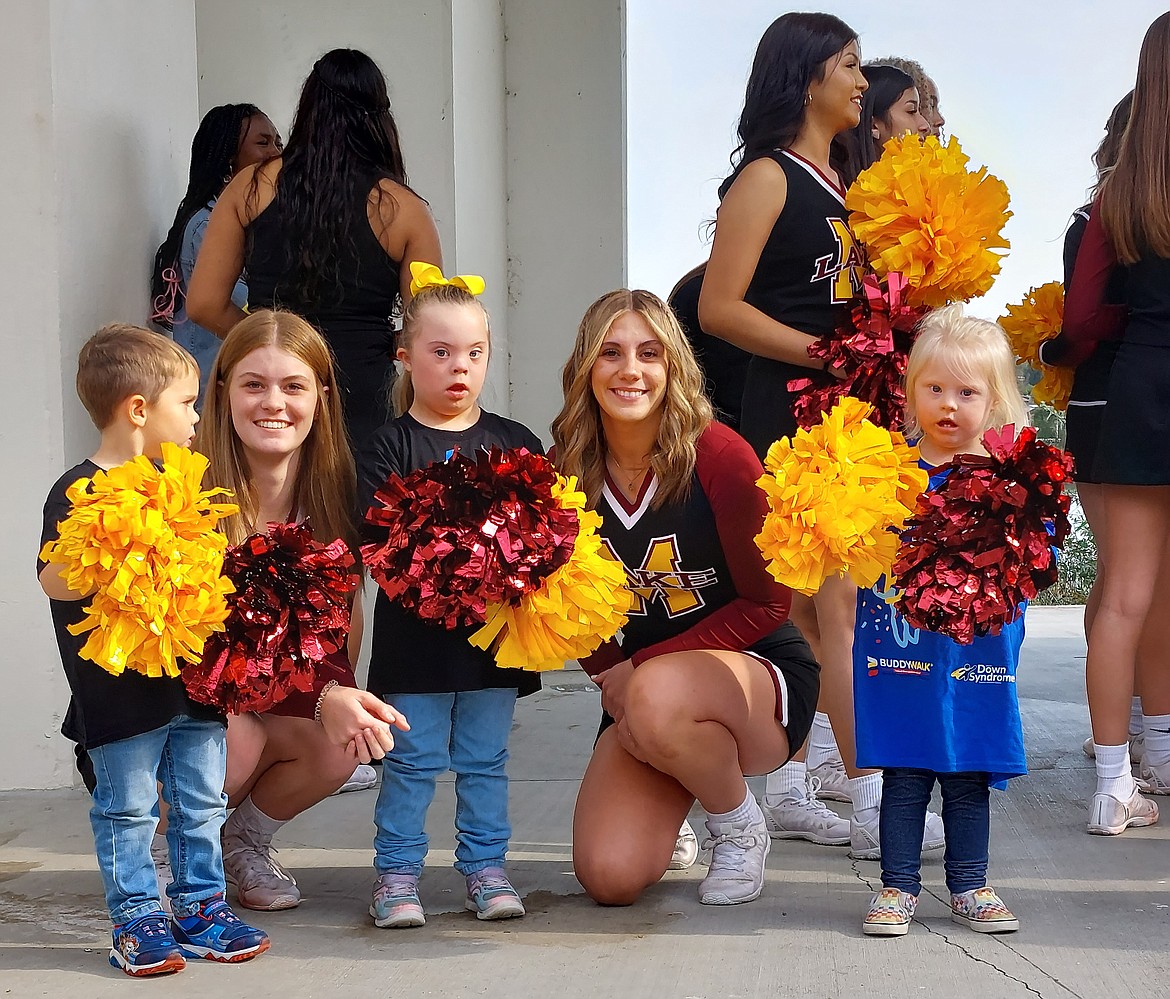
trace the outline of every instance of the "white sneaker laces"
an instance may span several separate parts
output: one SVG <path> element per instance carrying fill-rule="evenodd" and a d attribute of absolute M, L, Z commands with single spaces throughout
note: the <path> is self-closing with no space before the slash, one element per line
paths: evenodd
<path fill-rule="evenodd" d="M 274 878 L 280 881 L 296 884 L 290 874 L 271 856 L 271 852 L 275 852 L 274 848 L 245 843 L 239 847 L 224 854 L 225 863 L 230 859 L 236 868 L 234 872 L 237 883 L 244 882 L 249 885 L 270 880 Z"/>

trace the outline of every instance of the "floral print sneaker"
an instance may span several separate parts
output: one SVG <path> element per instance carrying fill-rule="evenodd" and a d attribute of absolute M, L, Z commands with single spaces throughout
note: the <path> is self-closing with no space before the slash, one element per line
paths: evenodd
<path fill-rule="evenodd" d="M 992 887 L 986 886 L 968 892 L 952 895 L 952 920 L 966 925 L 976 932 L 987 933 L 998 933 L 1013 932 L 1019 930 L 1019 921 L 1006 906 Z"/>
<path fill-rule="evenodd" d="M 901 936 L 907 933 L 917 905 L 917 897 L 899 889 L 886 887 L 874 895 L 870 908 L 863 921 L 863 932 L 867 935 L 890 936 Z"/>

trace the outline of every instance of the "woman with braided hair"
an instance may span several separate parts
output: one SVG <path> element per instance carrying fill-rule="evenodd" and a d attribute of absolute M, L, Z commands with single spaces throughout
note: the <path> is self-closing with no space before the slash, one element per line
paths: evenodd
<path fill-rule="evenodd" d="M 392 375 L 392 318 L 409 299 L 410 261 L 441 263 L 439 236 L 427 204 L 408 186 L 404 160 L 383 74 L 366 53 L 338 48 L 320 57 L 305 81 L 284 156 L 241 173 L 225 191 L 210 219 L 205 246 L 192 282 L 188 307 L 193 317 L 222 336 L 243 316 L 231 299 L 232 286 L 247 266 L 250 306 L 291 310 L 305 316 L 326 338 L 337 359 L 347 427 L 352 441 L 358 446 L 389 417 L 385 393 Z"/>
<path fill-rule="evenodd" d="M 185 307 L 185 298 L 212 209 L 225 186 L 242 170 L 280 154 L 282 147 L 281 136 L 268 117 L 253 104 L 243 103 L 215 106 L 204 115 L 192 143 L 188 185 L 166 238 L 157 250 L 151 280 L 151 321 L 172 333 L 174 339 L 194 356 L 200 367 L 199 402 L 200 409 L 209 373 L 219 347 L 220 337 L 191 320 Z M 247 303 L 247 286 L 241 276 L 230 291 L 231 300 L 238 308 Z"/>

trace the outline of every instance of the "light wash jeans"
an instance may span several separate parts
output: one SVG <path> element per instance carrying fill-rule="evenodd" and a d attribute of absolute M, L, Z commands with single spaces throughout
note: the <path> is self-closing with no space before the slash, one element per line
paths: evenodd
<path fill-rule="evenodd" d="M 437 694 L 387 694 L 381 696 L 408 717 L 410 732 L 395 732 L 395 747 L 383 762 L 383 779 L 375 809 L 375 867 L 378 873 L 421 874 L 428 846 L 424 820 L 434 795 L 437 777 L 448 770 L 455 772 L 456 809 L 455 816 L 457 846 L 455 868 L 466 876 L 491 866 L 503 866 L 511 833 L 508 815 L 507 747 L 517 696 L 516 688 L 492 688 L 484 690 Z"/>
<path fill-rule="evenodd" d="M 226 764 L 226 728 L 222 723 L 177 716 L 166 725 L 143 734 L 88 750 L 97 777 L 90 816 L 110 920 L 117 926 L 161 908 L 150 844 L 157 825 L 158 782 L 162 782 L 163 796 L 170 807 L 167 837 L 174 882 L 168 891 L 176 918 L 190 914 L 208 899 L 225 892 L 220 836 L 226 813 L 226 797 L 223 792 Z"/>

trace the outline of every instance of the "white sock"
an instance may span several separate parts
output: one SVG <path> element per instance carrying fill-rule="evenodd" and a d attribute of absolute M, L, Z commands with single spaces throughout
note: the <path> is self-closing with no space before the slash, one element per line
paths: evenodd
<path fill-rule="evenodd" d="M 824 712 L 817 711 L 814 716 L 814 720 L 809 737 L 806 764 L 808 769 L 812 769 L 829 760 L 840 758 L 840 754 L 828 716 Z"/>
<path fill-rule="evenodd" d="M 849 779 L 849 791 L 854 807 L 854 818 L 861 822 L 867 821 L 872 815 L 872 811 L 880 808 L 882 793 L 882 774 L 878 772 Z"/>
<path fill-rule="evenodd" d="M 1170 762 L 1170 713 L 1161 715 L 1142 715 L 1141 722 L 1145 738 L 1144 761 L 1147 766 L 1162 766 Z"/>
<path fill-rule="evenodd" d="M 1131 797 L 1136 787 L 1128 753 L 1129 747 L 1128 742 L 1117 746 L 1104 746 L 1094 743 L 1098 793 L 1105 793 L 1124 801 Z"/>
<path fill-rule="evenodd" d="M 1141 736 L 1144 730 L 1143 714 L 1141 700 L 1139 696 L 1132 697 L 1131 708 L 1131 715 L 1128 729 L 1131 741 L 1134 737 Z"/>
<path fill-rule="evenodd" d="M 267 846 L 277 831 L 284 825 L 286 820 L 277 820 L 267 815 L 256 806 L 249 795 L 229 816 L 227 824 L 227 834 L 240 836 L 255 845 Z"/>
<path fill-rule="evenodd" d="M 725 824 L 736 825 L 741 827 L 763 823 L 763 815 L 755 798 L 747 788 L 745 783 L 745 798 L 735 809 L 724 813 L 708 813 L 707 824 L 708 830 L 714 834 L 713 826 L 717 824 Z"/>
<path fill-rule="evenodd" d="M 767 775 L 765 787 L 765 803 L 774 806 L 784 798 L 799 798 L 804 796 L 807 779 L 807 768 L 806 763 L 793 760 L 785 764 L 779 769 Z"/>

